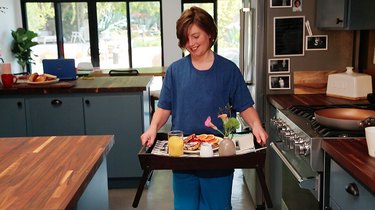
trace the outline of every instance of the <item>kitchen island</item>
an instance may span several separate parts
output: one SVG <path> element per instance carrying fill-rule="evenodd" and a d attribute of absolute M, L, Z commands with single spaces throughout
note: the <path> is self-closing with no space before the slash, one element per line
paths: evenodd
<path fill-rule="evenodd" d="M 57 136 L 35 137 L 0 138 L 0 209 L 77 209 L 104 210 L 109 208 L 108 201 L 107 171 L 106 166 L 106 157 L 110 151 L 114 143 L 114 138 L 110 135 L 105 135 L 101 136 Z"/>
<path fill-rule="evenodd" d="M 137 157 L 137 153 L 141 145 L 139 137 L 149 125 L 150 120 L 149 91 L 153 76 L 123 76 L 121 77 L 83 77 L 74 81 L 62 81 L 51 84 L 27 84 L 23 83 L 17 84 L 12 88 L 0 88 L 0 115 L 8 121 L 0 121 L 0 137 L 39 136 L 82 135 L 115 135 L 116 143 L 108 157 L 108 168 L 109 188 L 136 186 L 142 173 Z"/>

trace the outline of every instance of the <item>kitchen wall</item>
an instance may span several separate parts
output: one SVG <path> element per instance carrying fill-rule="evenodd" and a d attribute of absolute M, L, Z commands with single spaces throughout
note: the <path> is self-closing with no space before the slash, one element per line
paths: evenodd
<path fill-rule="evenodd" d="M 308 51 L 305 50 L 303 56 L 288 56 L 290 59 L 290 73 L 284 75 L 290 75 L 291 85 L 290 89 L 286 90 L 269 90 L 268 85 L 267 85 L 267 94 L 293 93 L 293 72 L 300 71 L 345 70 L 345 66 L 354 66 L 353 49 L 355 49 L 355 42 L 354 40 L 356 32 L 354 31 L 326 30 L 320 30 L 315 27 L 315 20 L 316 0 L 302 0 L 302 12 L 293 12 L 291 8 L 270 8 L 270 1 L 267 1 L 266 11 L 267 25 L 267 38 L 266 36 L 267 44 L 267 59 L 274 58 L 273 53 L 273 35 L 274 31 L 273 26 L 274 17 L 295 16 L 305 16 L 305 21 L 309 19 L 313 35 L 328 35 L 328 50 Z M 371 33 L 372 37 L 372 49 L 374 45 L 373 33 Z M 268 66 L 265 66 L 264 72 L 268 72 Z M 307 30 L 305 30 L 305 36 L 308 35 Z M 267 84 L 269 83 L 269 78 L 267 75 Z M 374 52 L 372 52 L 372 57 Z"/>
<path fill-rule="evenodd" d="M 11 63 L 13 69 L 18 70 L 19 65 L 10 51 L 11 43 L 12 39 L 11 34 L 11 30 L 15 30 L 17 28 L 22 26 L 21 16 L 20 9 L 20 1 L 14 0 L 0 0 L 0 7 L 4 7 L 7 9 L 2 9 L 3 12 L 0 12 L 0 57 L 3 58 L 5 63 Z"/>

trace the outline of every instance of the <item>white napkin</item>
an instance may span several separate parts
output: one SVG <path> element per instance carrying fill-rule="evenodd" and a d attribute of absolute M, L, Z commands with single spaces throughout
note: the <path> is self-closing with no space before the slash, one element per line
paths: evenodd
<path fill-rule="evenodd" d="M 234 135 L 233 139 L 231 139 L 235 142 L 236 148 L 236 154 L 243 154 L 255 151 L 254 141 L 254 137 L 252 133 L 247 133 L 249 134 L 238 134 Z"/>

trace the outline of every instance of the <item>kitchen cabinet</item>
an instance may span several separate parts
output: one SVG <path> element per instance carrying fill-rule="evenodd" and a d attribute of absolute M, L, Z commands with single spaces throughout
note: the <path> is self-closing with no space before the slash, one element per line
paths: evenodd
<path fill-rule="evenodd" d="M 0 114 L 1 118 L 0 123 L 0 136 L 3 137 L 9 137 L 26 136 L 26 125 L 25 106 L 25 102 L 24 98 L 20 98 L 16 97 L 18 98 L 4 98 L 0 99 Z"/>
<path fill-rule="evenodd" d="M 348 0 L 317 0 L 316 11 L 316 23 L 317 27 L 321 29 L 354 30 L 368 30 L 375 29 L 375 15 L 374 11 L 375 5 L 375 0 L 364 0 L 360 1 Z"/>
<path fill-rule="evenodd" d="M 84 106 L 84 111 L 86 130 L 86 135 L 111 134 L 115 135 L 115 145 L 108 157 L 108 178 L 133 177 L 140 177 L 142 173 L 137 156 L 138 151 L 141 146 L 139 138 L 140 134 L 143 132 L 143 128 L 138 125 L 143 125 L 143 115 L 141 111 L 137 111 L 142 107 L 142 98 L 140 94 L 112 94 L 89 96 L 83 96 Z"/>
<path fill-rule="evenodd" d="M 332 159 L 330 161 L 330 168 L 329 177 L 330 175 L 329 184 L 329 196 L 330 206 L 332 210 L 342 210 L 349 209 L 347 210 L 356 209 L 367 209 L 371 206 L 375 206 L 375 196 L 370 192 L 360 183 L 348 173 L 339 165 Z"/>
<path fill-rule="evenodd" d="M 11 130 L 15 133 L 15 128 L 23 128 L 25 132 L 16 136 L 62 136 L 85 135 L 114 135 L 115 143 L 107 159 L 108 177 L 108 184 L 110 188 L 119 188 L 137 185 L 142 173 L 137 154 L 141 147 L 140 136 L 148 127 L 150 122 L 149 89 L 153 76 L 143 76 L 111 77 L 101 76 L 90 80 L 80 79 L 74 81 L 68 82 L 37 86 L 21 86 L 13 88 L 0 88 L 0 105 L 6 104 L 3 115 L 7 117 L 16 115 L 12 109 L 8 110 L 12 103 L 16 103 L 20 98 L 23 111 L 23 121 L 19 120 L 13 125 L 5 125 L 5 121 L 0 122 L 0 126 L 4 124 L 0 129 L 0 136 L 6 136 L 4 130 Z"/>
<path fill-rule="evenodd" d="M 84 125 L 83 108 L 82 101 L 82 97 L 58 95 L 49 95 L 45 96 L 37 96 L 26 98 L 27 112 L 28 136 L 38 136 L 61 135 L 81 135 L 85 134 Z"/>

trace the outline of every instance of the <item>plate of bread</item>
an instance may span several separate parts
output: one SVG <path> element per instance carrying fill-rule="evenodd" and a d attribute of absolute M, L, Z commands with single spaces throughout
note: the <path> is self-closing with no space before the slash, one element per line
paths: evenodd
<path fill-rule="evenodd" d="M 218 150 L 220 141 L 223 140 L 221 137 L 218 137 L 212 134 L 203 134 L 195 135 L 197 134 L 192 134 L 184 138 L 184 153 L 193 154 L 199 154 L 200 152 L 200 147 L 203 142 L 205 142 L 210 143 L 214 151 Z"/>
<path fill-rule="evenodd" d="M 37 85 L 44 84 L 49 84 L 56 83 L 60 80 L 57 77 L 57 76 L 49 74 L 42 74 L 34 73 L 30 75 L 27 80 L 27 84 L 39 84 Z"/>

